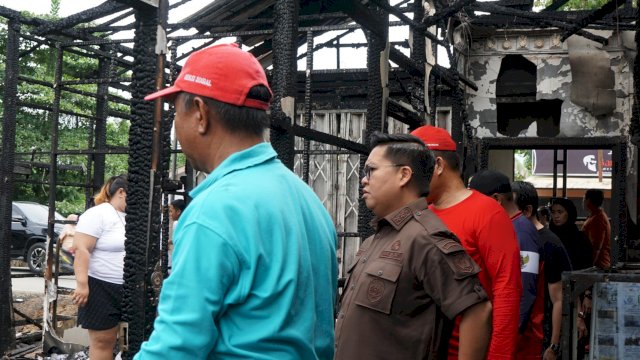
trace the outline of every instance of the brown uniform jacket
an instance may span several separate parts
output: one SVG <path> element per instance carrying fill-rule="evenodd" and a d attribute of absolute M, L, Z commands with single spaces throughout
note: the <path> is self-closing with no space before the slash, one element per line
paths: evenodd
<path fill-rule="evenodd" d="M 442 329 L 445 323 L 472 305 L 487 300 L 487 296 L 475 275 L 481 270 L 466 253 L 457 239 L 427 207 L 426 200 L 422 198 L 374 222 L 376 233 L 362 244 L 353 263 L 349 268 L 336 324 L 335 360 L 372 359 L 436 359 L 439 351 L 446 354 L 446 347 L 439 350 L 439 344 L 447 342 L 442 337 Z"/>

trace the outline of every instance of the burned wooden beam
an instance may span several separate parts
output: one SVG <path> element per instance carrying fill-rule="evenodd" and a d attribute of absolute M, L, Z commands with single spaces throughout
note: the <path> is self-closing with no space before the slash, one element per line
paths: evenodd
<path fill-rule="evenodd" d="M 569 30 L 562 34 L 561 41 L 564 41 L 569 37 L 577 32 L 589 24 L 597 20 L 601 19 L 608 14 L 616 10 L 616 9 L 621 6 L 625 3 L 621 3 L 616 0 L 611 0 L 600 8 L 595 10 L 594 11 L 578 20 L 576 24 Z"/>
<path fill-rule="evenodd" d="M 514 16 L 513 23 L 518 24 L 526 23 L 526 24 L 539 27 L 557 27 L 566 30 L 572 29 L 573 24 L 558 20 L 551 19 L 547 14 L 542 14 L 514 9 L 492 4 L 487 2 L 478 2 L 468 7 L 472 11 L 480 11 L 503 15 Z M 575 34 L 607 46 L 608 43 L 608 39 L 588 32 L 583 30 L 578 30 Z"/>
<path fill-rule="evenodd" d="M 291 128 L 294 135 L 306 139 L 319 142 L 330 145 L 332 145 L 364 155 L 368 155 L 369 149 L 366 145 L 348 140 L 332 135 L 319 131 L 295 124 Z"/>
<path fill-rule="evenodd" d="M 435 35 L 428 31 L 427 26 L 422 23 L 420 23 L 409 18 L 401 11 L 390 5 L 384 0 L 371 0 L 371 2 L 375 4 L 380 7 L 380 8 L 397 17 L 403 22 L 408 25 L 415 30 L 419 32 L 424 36 L 428 38 L 432 41 L 442 46 L 447 46 L 444 42 Z"/>
<path fill-rule="evenodd" d="M 128 5 L 110 1 L 105 1 L 105 2 L 97 6 L 64 18 L 58 21 L 45 23 L 32 31 L 33 34 L 43 36 L 56 31 L 73 27 L 79 24 L 89 22 L 127 9 Z"/>
<path fill-rule="evenodd" d="M 381 17 L 366 6 L 356 0 L 350 0 L 339 3 L 339 9 L 348 15 L 365 29 L 370 31 L 378 37 L 383 37 L 387 30 L 383 25 Z"/>
<path fill-rule="evenodd" d="M 556 11 L 557 10 L 568 2 L 570 0 L 555 0 L 548 6 L 544 9 L 543 8 L 542 12 Z"/>
<path fill-rule="evenodd" d="M 470 5 L 477 0 L 460 0 L 455 3 L 441 11 L 436 12 L 433 16 L 429 16 L 426 13 L 423 19 L 422 23 L 427 27 L 437 24 L 440 21 L 448 18 L 458 13 L 462 8 Z"/>
<path fill-rule="evenodd" d="M 417 128 L 425 124 L 425 120 L 416 112 L 408 106 L 396 100 L 389 98 L 387 106 L 387 114 L 397 120 L 409 126 L 410 130 Z"/>
<path fill-rule="evenodd" d="M 415 62 L 400 51 L 395 48 L 390 48 L 389 56 L 391 61 L 406 69 L 410 74 L 414 75 L 416 74 L 424 76 L 425 74 L 425 69 L 415 64 Z M 451 70 L 443 67 L 437 64 L 435 64 L 432 71 L 435 75 L 442 79 L 445 84 L 451 87 L 459 86 L 456 81 L 455 81 L 450 73 Z M 475 91 L 479 88 L 469 79 L 459 74 L 461 82 Z"/>

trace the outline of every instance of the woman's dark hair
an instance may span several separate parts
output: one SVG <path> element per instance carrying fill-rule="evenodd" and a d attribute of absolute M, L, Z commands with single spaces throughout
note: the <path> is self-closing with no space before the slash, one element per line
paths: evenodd
<path fill-rule="evenodd" d="M 186 205 L 185 201 L 182 199 L 175 199 L 169 204 L 172 206 L 176 209 L 181 211 L 181 212 L 185 210 Z"/>
<path fill-rule="evenodd" d="M 97 205 L 110 201 L 113 196 L 119 189 L 123 189 L 126 193 L 128 187 L 128 183 L 126 175 L 120 175 L 116 176 L 113 176 L 107 180 L 103 186 L 100 191 L 95 197 L 95 205 Z"/>
<path fill-rule="evenodd" d="M 554 205 L 559 205 L 563 207 L 567 212 L 568 214 L 568 218 L 567 223 L 574 224 L 576 224 L 575 223 L 577 219 L 577 209 L 574 203 L 570 200 L 566 198 L 553 198 L 551 201 L 551 207 Z"/>
<path fill-rule="evenodd" d="M 537 216 L 539 221 L 541 216 L 547 217 L 546 218 L 546 220 L 549 221 L 550 217 L 550 211 L 548 207 L 546 206 L 540 206 L 537 210 Z"/>
<path fill-rule="evenodd" d="M 419 192 L 419 196 L 427 196 L 429 192 L 429 187 L 435 163 L 435 159 L 432 153 L 420 139 L 412 135 L 406 134 L 386 134 L 379 132 L 374 132 L 371 137 L 370 142 L 371 149 L 380 145 L 386 145 L 384 156 L 393 163 L 403 165 L 409 166 L 413 173 L 410 182 Z"/>

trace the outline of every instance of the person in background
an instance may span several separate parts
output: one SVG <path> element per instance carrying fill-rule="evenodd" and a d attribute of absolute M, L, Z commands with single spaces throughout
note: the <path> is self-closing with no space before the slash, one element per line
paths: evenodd
<path fill-rule="evenodd" d="M 543 227 L 548 227 L 551 218 L 550 211 L 548 207 L 543 205 L 538 208 L 537 213 L 537 218 L 540 223 Z"/>
<path fill-rule="evenodd" d="M 373 211 L 375 234 L 364 241 L 348 274 L 336 323 L 336 360 L 369 359 L 435 359 L 447 353 L 448 337 L 443 331 L 457 315 L 461 315 L 459 359 L 484 359 L 490 335 L 491 305 L 476 276 L 480 269 L 466 253 L 456 238 L 429 209 L 426 201 L 434 160 L 431 153 L 420 140 L 410 135 L 374 133 L 371 139 L 371 150 L 362 174 L 363 198 L 367 207 Z"/>
<path fill-rule="evenodd" d="M 585 234 L 579 230 L 576 224 L 577 214 L 577 209 L 573 202 L 566 198 L 552 198 L 551 213 L 552 220 L 549 227 L 560 239 L 569 256 L 573 270 L 582 270 L 593 266 L 591 243 Z M 578 358 L 583 358 L 586 351 L 585 348 L 589 342 L 588 327 L 588 313 L 584 312 L 583 304 L 585 299 L 590 303 L 592 295 L 588 289 L 576 301 L 579 312 L 576 326 L 578 333 Z"/>
<path fill-rule="evenodd" d="M 544 347 L 543 360 L 555 360 L 560 354 L 560 346 L 562 311 L 562 272 L 573 270 L 567 253 L 559 238 L 538 220 L 537 211 L 539 199 L 536 188 L 530 183 L 523 181 L 516 181 L 511 184 L 517 206 L 536 228 L 544 247 L 544 271 L 545 293 L 543 327 L 544 337 Z M 537 309 L 536 317 L 540 315 L 539 310 Z"/>
<path fill-rule="evenodd" d="M 74 223 L 66 223 L 64 226 L 62 231 L 59 236 L 59 241 L 61 245 L 62 249 L 72 254 L 76 251 L 73 246 L 76 226 L 78 219 L 78 215 L 74 214 L 71 214 L 67 216 L 66 220 L 70 222 L 76 222 Z"/>
<path fill-rule="evenodd" d="M 171 219 L 173 222 L 173 227 L 175 228 L 180 217 L 186 206 L 185 200 L 181 199 L 175 199 L 170 203 L 169 208 L 169 215 Z"/>
<path fill-rule="evenodd" d="M 583 206 L 589 215 L 582 227 L 582 231 L 586 234 L 590 241 L 592 246 L 592 253 L 593 265 L 602 269 L 609 269 L 611 266 L 610 252 L 611 226 L 607 215 L 602 208 L 604 197 L 603 191 L 598 189 L 590 189 L 585 192 L 583 200 Z"/>
<path fill-rule="evenodd" d="M 539 236 L 535 227 L 520 210 L 515 202 L 509 178 L 503 173 L 492 170 L 486 170 L 475 174 L 469 187 L 495 199 L 505 210 L 510 217 L 519 242 L 521 263 L 521 274 L 523 293 L 520 303 L 519 337 L 516 355 L 516 359 L 538 359 L 542 357 L 543 342 L 544 284 L 544 275 L 542 270 L 544 265 L 544 250 Z"/>
<path fill-rule="evenodd" d="M 172 274 L 163 282 L 153 333 L 143 344 L 134 359 L 332 359 L 334 352 L 334 307 L 337 290 L 338 271 L 336 254 L 337 236 L 334 224 L 325 207 L 312 189 L 281 162 L 271 144 L 265 141 L 265 131 L 269 129 L 270 120 L 267 112 L 272 96 L 264 70 L 256 58 L 233 44 L 221 44 L 202 49 L 189 56 L 173 86 L 148 96 L 147 100 L 162 98 L 172 101 L 174 106 L 176 136 L 186 157 L 195 170 L 209 175 L 189 193 L 192 199 L 182 214 L 175 230 Z"/>
<path fill-rule="evenodd" d="M 186 202 L 182 199 L 174 199 L 169 205 L 169 216 L 172 222 L 172 226 L 170 235 L 168 243 L 168 266 L 169 272 L 172 266 L 173 244 L 173 239 L 176 227 L 177 227 L 179 219 L 186 206 Z"/>
<path fill-rule="evenodd" d="M 417 129 L 411 133 L 422 140 L 435 154 L 435 165 L 427 201 L 431 203 L 430 208 L 458 238 L 466 251 L 482 269 L 478 276 L 493 305 L 492 326 L 492 333 L 487 359 L 514 359 L 518 330 L 519 309 L 522 290 L 519 249 L 514 229 L 506 212 L 496 201 L 474 190 L 468 190 L 462 179 L 461 173 L 460 160 L 456 152 L 456 144 L 446 130 L 428 125 Z M 458 332 L 460 321 L 459 317 L 454 327 L 449 348 L 449 359 L 458 359 Z"/>
<path fill-rule="evenodd" d="M 76 289 L 71 297 L 78 306 L 78 324 L 83 328 L 88 329 L 90 343 L 88 356 L 93 360 L 113 359 L 113 352 L 122 311 L 121 303 L 122 299 L 124 260 L 126 194 L 128 184 L 125 176 L 113 176 L 106 182 L 95 199 L 96 205 L 85 212 L 79 218 L 74 238 L 75 255 L 74 268 L 76 279 Z"/>

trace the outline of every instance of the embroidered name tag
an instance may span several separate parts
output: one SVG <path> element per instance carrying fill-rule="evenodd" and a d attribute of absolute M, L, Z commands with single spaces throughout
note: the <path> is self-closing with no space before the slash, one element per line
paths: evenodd
<path fill-rule="evenodd" d="M 398 261 L 402 260 L 403 254 L 402 252 L 393 251 L 387 250 L 380 252 L 379 258 L 385 258 L 394 260 Z"/>

